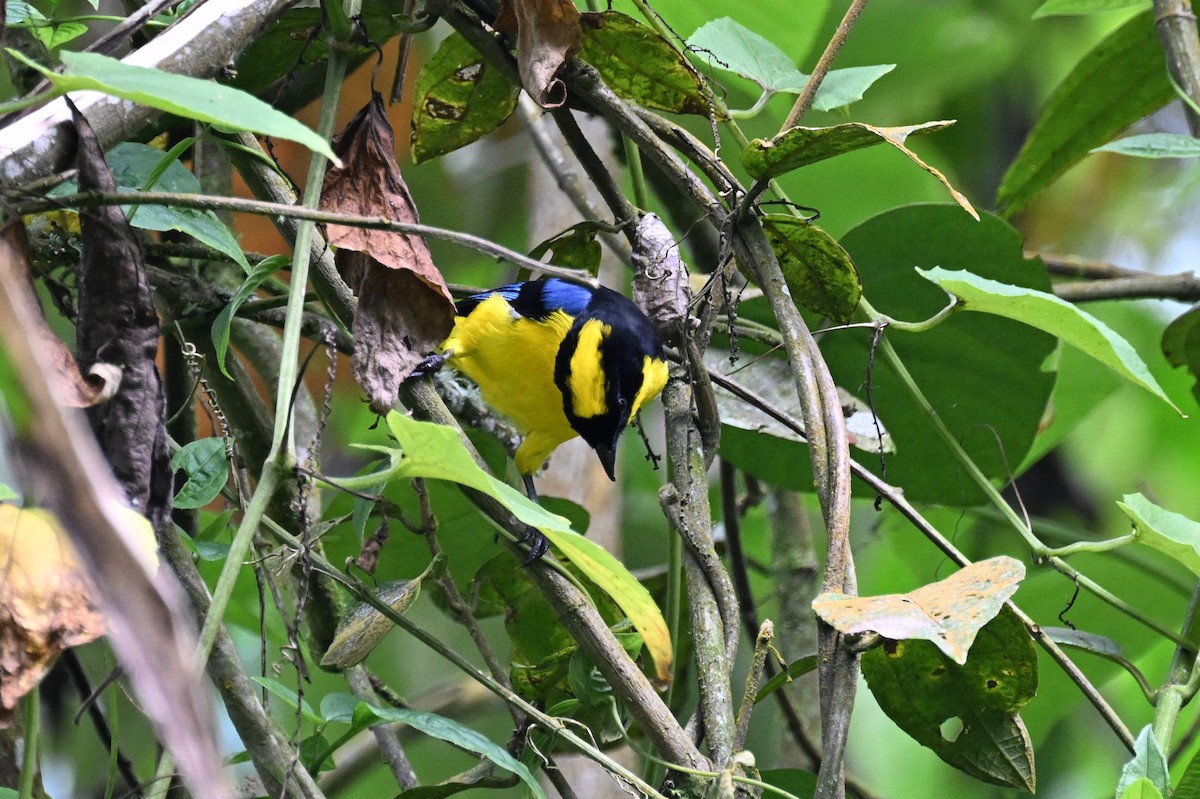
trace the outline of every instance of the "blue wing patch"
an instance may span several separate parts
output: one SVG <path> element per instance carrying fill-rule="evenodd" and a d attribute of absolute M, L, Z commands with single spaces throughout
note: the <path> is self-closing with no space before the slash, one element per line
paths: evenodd
<path fill-rule="evenodd" d="M 594 295 L 594 289 L 590 286 L 556 278 L 550 278 L 539 282 L 534 285 L 540 285 L 540 300 L 544 311 L 562 310 L 569 315 L 577 316 L 586 310 Z"/>
<path fill-rule="evenodd" d="M 500 294 L 520 316 L 539 320 L 547 317 L 556 310 L 561 310 L 571 316 L 577 316 L 587 309 L 595 292 L 592 287 L 557 278 L 510 284 L 472 295 L 459 301 L 457 305 L 457 313 L 461 316 L 469 315 L 478 305 L 494 294 Z"/>

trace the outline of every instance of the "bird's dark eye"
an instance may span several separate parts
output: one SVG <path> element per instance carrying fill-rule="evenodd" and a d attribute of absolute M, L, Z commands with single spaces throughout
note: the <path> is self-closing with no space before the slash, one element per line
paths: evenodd
<path fill-rule="evenodd" d="M 625 408 L 628 404 L 627 400 L 623 397 L 618 397 L 618 403 L 621 408 Z"/>

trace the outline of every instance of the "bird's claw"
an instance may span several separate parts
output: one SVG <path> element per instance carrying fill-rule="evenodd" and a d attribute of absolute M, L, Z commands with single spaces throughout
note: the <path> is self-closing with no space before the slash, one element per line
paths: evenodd
<path fill-rule="evenodd" d="M 441 370 L 445 365 L 447 359 L 445 355 L 439 354 L 432 354 L 425 357 L 410 373 L 406 379 L 416 379 L 432 376 Z"/>

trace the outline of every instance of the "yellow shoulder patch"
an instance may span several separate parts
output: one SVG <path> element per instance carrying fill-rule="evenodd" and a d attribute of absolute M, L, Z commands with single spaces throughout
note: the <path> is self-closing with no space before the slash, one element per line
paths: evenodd
<path fill-rule="evenodd" d="M 567 384 L 571 397 L 573 411 L 579 418 L 591 418 L 603 415 L 608 412 L 607 399 L 607 380 L 602 364 L 601 346 L 603 339 L 612 331 L 610 326 L 594 319 L 586 322 L 580 328 L 577 345 L 571 357 Z"/>
<path fill-rule="evenodd" d="M 643 364 L 643 378 L 641 387 L 634 399 L 630 415 L 635 416 L 644 403 L 648 402 L 658 395 L 664 388 L 668 378 L 668 367 L 665 361 L 649 356 L 645 356 Z"/>

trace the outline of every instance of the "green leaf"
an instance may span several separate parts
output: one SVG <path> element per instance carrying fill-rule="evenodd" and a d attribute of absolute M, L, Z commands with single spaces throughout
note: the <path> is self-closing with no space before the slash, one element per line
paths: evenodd
<path fill-rule="evenodd" d="M 775 769 L 761 772 L 760 777 L 762 781 L 802 799 L 814 796 L 817 784 L 817 774 L 797 769 Z M 764 796 L 773 795 L 765 791 Z"/>
<path fill-rule="evenodd" d="M 422 69 L 416 83 L 412 121 L 413 128 L 411 154 L 415 164 L 455 150 L 479 139 L 502 124 L 515 109 L 520 89 L 505 78 L 457 32 L 445 39 Z"/>
<path fill-rule="evenodd" d="M 738 74 L 754 82 L 766 91 L 800 93 L 809 78 L 796 67 L 794 61 L 777 46 L 764 37 L 727 16 L 709 22 L 695 31 L 687 40 L 688 47 L 713 66 Z"/>
<path fill-rule="evenodd" d="M 353 723 L 358 704 L 362 701 L 356 695 L 345 693 L 330 693 L 323 697 L 320 704 L 320 715 L 325 722 L 342 723 Z"/>
<path fill-rule="evenodd" d="M 1184 367 L 1197 381 L 1192 389 L 1193 395 L 1200 401 L 1200 304 L 1192 307 L 1171 321 L 1164 331 L 1161 341 L 1161 348 L 1168 362 L 1175 367 Z"/>
<path fill-rule="evenodd" d="M 1036 19 L 1049 16 L 1082 15 L 1100 13 L 1137 7 L 1150 7 L 1150 0 L 1047 0 L 1034 12 L 1031 18 Z"/>
<path fill-rule="evenodd" d="M 614 600 L 642 636 L 654 662 L 659 679 L 669 682 L 672 662 L 670 635 L 660 610 L 647 590 L 606 550 L 573 531 L 567 520 L 546 510 L 513 488 L 481 470 L 464 446 L 456 431 L 448 427 L 415 420 L 391 411 L 387 417 L 387 425 L 401 448 L 369 447 L 389 455 L 390 465 L 385 470 L 356 478 L 339 478 L 333 481 L 336 485 L 356 489 L 389 479 L 418 477 L 446 480 L 470 487 L 499 501 L 520 521 L 539 530 L 579 569 Z"/>
<path fill-rule="evenodd" d="M 139 143 L 125 141 L 106 153 L 106 160 L 119 187 L 136 191 L 151 190 L 181 193 L 202 193 L 201 185 L 192 173 L 178 161 L 172 161 L 163 168 L 164 151 Z M 213 211 L 163 206 L 140 205 L 132 216 L 128 206 L 125 211 L 133 226 L 143 229 L 159 231 L 176 230 L 191 236 L 206 245 L 228 256 L 248 272 L 250 268 L 242 249 L 233 233 Z M 151 184 L 154 171 L 162 171 Z"/>
<path fill-rule="evenodd" d="M 811 655 L 794 661 L 788 665 L 785 671 L 777 674 L 761 686 L 755 697 L 756 703 L 762 700 L 791 681 L 815 670 L 818 665 L 818 659 L 816 655 Z"/>
<path fill-rule="evenodd" d="M 1052 336 L 1011 320 L 982 314 L 955 314 L 931 330 L 917 335 L 888 330 L 888 339 L 936 411 L 982 472 L 992 479 L 1010 479 L 1012 464 L 1021 463 L 1038 430 L 1056 377 L 1048 360 L 1058 347 Z M 1022 236 L 1006 222 L 985 213 L 977 223 L 952 205 L 915 205 L 894 209 L 866 221 L 840 239 L 859 271 L 865 295 L 880 312 L 897 319 L 926 319 L 946 307 L 947 296 L 912 270 L 912 266 L 968 268 L 999 281 L 1046 290 L 1051 287 L 1042 262 L 1024 258 Z M 820 343 L 837 385 L 860 386 L 870 376 L 874 406 L 879 409 L 896 451 L 886 459 L 887 481 L 902 487 L 910 501 L 955 505 L 976 504 L 984 499 L 978 487 L 967 477 L 901 379 L 882 358 L 870 356 L 871 330 L 853 330 L 827 334 Z M 812 491 L 805 459 L 790 461 L 791 489 Z M 878 473 L 878 458 L 863 458 L 864 466 Z M 757 469 L 753 456 L 739 467 Z"/>
<path fill-rule="evenodd" d="M 218 365 L 224 376 L 232 378 L 226 367 L 226 363 L 232 322 L 240 306 L 255 293 L 262 283 L 276 271 L 285 267 L 291 261 L 287 256 L 275 255 L 264 259 L 257 264 L 213 322 L 210 334 L 215 350 Z"/>
<path fill-rule="evenodd" d="M 689 37 L 688 46 L 711 65 L 740 75 L 754 82 L 766 92 L 800 94 L 810 78 L 796 67 L 794 61 L 772 42 L 729 17 L 723 17 L 706 23 Z M 826 111 L 846 106 L 861 99 L 863 94 L 876 80 L 894 69 L 895 64 L 888 64 L 831 70 L 819 87 L 812 106 L 815 110 Z"/>
<path fill-rule="evenodd" d="M 706 116 L 714 111 L 705 82 L 679 51 L 652 29 L 628 16 L 614 11 L 588 16 L 598 24 L 584 24 L 581 59 L 595 67 L 614 92 L 643 106 L 673 113 L 690 113 Z"/>
<path fill-rule="evenodd" d="M 1119 799 L 1163 799 L 1164 795 L 1155 785 L 1151 780 L 1145 777 L 1140 777 L 1128 785 L 1123 792 L 1118 794 Z M 1178 793 L 1171 796 L 1178 796 Z"/>
<path fill-rule="evenodd" d="M 1151 13 L 1138 14 L 1084 57 L 1051 95 L 1020 151 L 1002 179 L 997 196 L 997 211 L 1007 217 L 1017 213 L 1039 193 L 1095 147 L 1106 142 L 1138 120 L 1161 107 L 1175 97 L 1168 80 L 1161 47 Z"/>
<path fill-rule="evenodd" d="M 334 637 L 320 661 L 321 667 L 338 670 L 348 668 L 360 664 L 394 627 L 393 623 L 373 606 L 360 601 L 348 608 L 339 622 Z M 379 599 L 398 613 L 403 614 L 420 593 L 421 580 L 393 580 L 379 586 L 376 592 Z"/>
<path fill-rule="evenodd" d="M 99 54 L 84 52 L 61 52 L 61 58 L 67 70 L 61 74 L 52 72 L 9 49 L 10 54 L 42 73 L 60 93 L 84 90 L 94 90 L 187 118 L 227 128 L 295 141 L 339 164 L 328 143 L 307 127 L 245 92 L 214 82 L 128 64 Z"/>
<path fill-rule="evenodd" d="M 1200 575 L 1200 524 L 1180 514 L 1169 511 L 1152 503 L 1141 494 L 1127 494 L 1117 505 L 1130 519 L 1134 527 L 1134 533 L 1138 542 L 1164 553 L 1183 565 L 1195 574 Z"/>
<path fill-rule="evenodd" d="M 828 233 L 811 223 L 790 215 L 769 214 L 762 217 L 763 228 L 778 259 L 793 300 L 799 305 L 839 322 L 848 321 L 857 307 L 862 291 L 862 284 L 850 256 Z"/>
<path fill-rule="evenodd" d="M 1110 152 L 1142 158 L 1189 158 L 1200 157 L 1200 139 L 1187 135 L 1167 133 L 1149 133 L 1126 137 L 1095 148 L 1091 152 Z"/>
<path fill-rule="evenodd" d="M 1189 761 L 1172 794 L 1172 799 L 1200 799 L 1200 752 L 1197 752 Z"/>
<path fill-rule="evenodd" d="M 912 640 L 886 643 L 867 652 L 862 659 L 862 674 L 882 710 L 905 732 L 954 767 L 982 781 L 1032 792 L 1035 788 L 1034 755 L 1028 733 L 1017 711 L 1035 695 L 1037 687 L 1037 655 L 1032 641 L 1020 619 L 1006 609 L 980 631 L 966 664 L 960 667 L 928 641 Z M 945 725 L 957 721 L 960 731 L 954 736 Z"/>
<path fill-rule="evenodd" d="M 316 725 L 324 723 L 324 718 L 313 709 L 306 699 L 301 698 L 297 704 L 298 695 L 296 686 L 290 687 L 273 678 L 255 675 L 250 678 L 282 701 L 290 708 L 299 709 L 304 718 Z"/>
<path fill-rule="evenodd" d="M 499 767 L 516 775 L 536 799 L 547 799 L 543 789 L 526 766 L 509 754 L 506 750 L 478 732 L 455 721 L 432 713 L 409 709 L 373 706 L 365 702 L 359 702 L 355 714 L 356 724 L 366 720 L 368 727 L 378 723 L 399 723 L 406 724 L 429 736 L 437 738 L 472 753 L 486 758 Z"/>
<path fill-rule="evenodd" d="M 958 665 L 963 665 L 979 631 L 998 614 L 1006 602 L 1016 591 L 1025 574 L 1022 562 L 1006 556 L 999 556 L 971 564 L 943 580 L 923 586 L 909 593 L 874 596 L 850 596 L 838 593 L 822 593 L 812 603 L 813 609 L 820 618 L 844 634 L 873 631 L 890 640 L 929 640 Z"/>
<path fill-rule="evenodd" d="M 528 255 L 532 258 L 540 261 L 547 252 L 553 253 L 549 262 L 559 266 L 582 269 L 593 275 L 597 275 L 603 250 L 596 239 L 599 228 L 596 222 L 584 221 L 577 224 L 537 245 Z"/>
<path fill-rule="evenodd" d="M 753 139 L 743 150 L 741 156 L 743 167 L 757 180 L 772 178 L 806 165 L 838 155 L 882 143 L 887 143 L 904 154 L 917 165 L 934 176 L 945 186 L 957 203 L 978 220 L 978 214 L 966 197 L 954 188 L 942 173 L 921 159 L 904 144 L 910 135 L 942 130 L 953 123 L 952 119 L 909 126 L 884 128 L 855 122 L 820 128 L 798 127 L 789 128 L 769 140 Z"/>
<path fill-rule="evenodd" d="M 811 108 L 817 111 L 830 111 L 850 105 L 862 99 L 866 91 L 879 79 L 894 70 L 896 64 L 880 64 L 867 66 L 833 69 L 828 73 L 818 89 Z"/>
<path fill-rule="evenodd" d="M 54 26 L 40 26 L 32 28 L 31 32 L 40 40 L 47 50 L 52 51 L 88 32 L 87 26 L 80 22 L 65 22 Z"/>
<path fill-rule="evenodd" d="M 935 267 L 928 270 L 917 268 L 918 273 L 957 298 L 960 309 L 993 314 L 1022 322 L 1057 337 L 1108 366 L 1120 375 L 1157 396 L 1179 413 L 1178 408 L 1170 401 L 1137 353 L 1129 343 L 1101 321 L 1071 304 L 1047 292 L 1005 284 L 963 271 L 953 271 Z"/>
<path fill-rule="evenodd" d="M 1117 786 L 1116 795 L 1122 799 L 1147 799 L 1156 793 L 1161 797 L 1170 792 L 1170 777 L 1167 759 L 1153 733 L 1152 726 L 1148 725 L 1141 730 L 1135 741 L 1133 758 L 1124 765 Z"/>
<path fill-rule="evenodd" d="M 192 509 L 205 506 L 219 495 L 228 478 L 229 467 L 223 438 L 212 437 L 189 442 L 171 458 L 171 467 L 175 470 L 184 470 L 187 474 L 187 480 L 175 497 L 174 507 L 184 509 Z"/>

